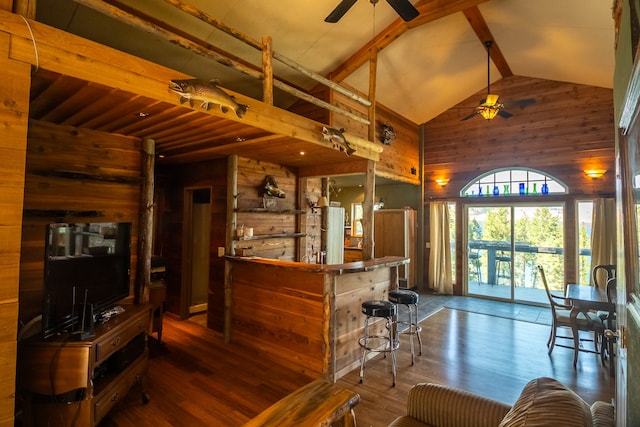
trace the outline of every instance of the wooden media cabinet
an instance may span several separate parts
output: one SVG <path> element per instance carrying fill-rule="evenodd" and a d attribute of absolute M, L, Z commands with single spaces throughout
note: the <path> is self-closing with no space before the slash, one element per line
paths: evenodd
<path fill-rule="evenodd" d="M 28 427 L 50 426 L 55 427 L 84 427 L 97 425 L 115 404 L 134 386 L 139 384 L 144 404 L 149 399 L 142 385 L 142 380 L 147 371 L 148 361 L 147 334 L 150 329 L 152 307 L 148 305 L 124 305 L 125 311 L 95 328 L 95 336 L 85 340 L 75 340 L 72 334 L 66 333 L 44 340 L 39 337 L 31 337 L 19 343 L 18 372 L 18 388 L 24 397 L 23 426 Z"/>

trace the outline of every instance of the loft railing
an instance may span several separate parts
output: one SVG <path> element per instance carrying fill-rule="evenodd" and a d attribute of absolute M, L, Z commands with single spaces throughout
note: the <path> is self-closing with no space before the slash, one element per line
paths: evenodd
<path fill-rule="evenodd" d="M 164 23 L 154 23 L 140 17 L 99 0 L 74 0 L 75 2 L 174 43 L 194 53 L 216 61 L 244 74 L 263 81 L 263 102 L 273 105 L 273 90 L 274 86 L 296 97 L 320 107 L 345 116 L 366 125 L 371 125 L 371 120 L 326 102 L 292 86 L 273 75 L 272 59 L 276 59 L 283 64 L 369 108 L 372 103 L 367 99 L 332 81 L 312 71 L 308 70 L 301 65 L 272 50 L 271 38 L 267 36 L 263 37 L 262 43 L 235 30 L 202 11 L 179 0 L 164 0 L 187 14 L 193 16 L 246 44 L 262 52 L 262 69 L 229 57 L 208 47 L 208 43 L 186 34 L 181 35 L 179 30 L 172 28 Z"/>

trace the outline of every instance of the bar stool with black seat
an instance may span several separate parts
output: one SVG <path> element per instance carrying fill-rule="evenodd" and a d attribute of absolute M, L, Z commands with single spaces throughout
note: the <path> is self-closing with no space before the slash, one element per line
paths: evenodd
<path fill-rule="evenodd" d="M 419 294 L 414 291 L 406 289 L 397 289 L 389 292 L 389 301 L 397 305 L 404 305 L 407 309 L 407 319 L 397 319 L 396 323 L 399 325 L 405 325 L 409 327 L 401 332 L 407 334 L 410 336 L 411 360 L 411 365 L 414 365 L 414 357 L 415 353 L 414 348 L 414 335 L 417 337 L 419 345 L 419 351 L 418 355 L 422 355 L 422 343 L 420 335 L 421 329 L 418 323 L 419 322 L 418 311 Z"/>
<path fill-rule="evenodd" d="M 366 357 L 369 352 L 376 352 L 385 354 L 390 353 L 392 362 L 393 386 L 395 386 L 396 380 L 396 360 L 395 351 L 399 345 L 399 341 L 396 336 L 397 327 L 395 321 L 397 313 L 397 306 L 389 301 L 379 300 L 370 300 L 362 303 L 362 313 L 366 315 L 364 327 L 364 336 L 359 339 L 359 344 L 363 349 L 360 372 L 360 383 L 363 383 L 364 369 L 366 361 Z M 387 330 L 385 334 L 373 332 L 369 332 L 370 324 L 377 318 L 387 319 L 383 327 Z"/>

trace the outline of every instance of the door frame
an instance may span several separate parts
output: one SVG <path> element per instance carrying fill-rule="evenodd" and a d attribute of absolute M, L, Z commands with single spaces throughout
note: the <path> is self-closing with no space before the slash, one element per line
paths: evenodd
<path fill-rule="evenodd" d="M 567 209 L 568 203 L 563 200 L 558 200 L 514 201 L 510 203 L 502 199 L 498 204 L 480 200 L 475 201 L 464 203 L 462 207 L 462 221 L 463 227 L 462 234 L 462 261 L 463 273 L 462 277 L 463 285 L 463 294 L 474 297 L 485 298 L 503 301 L 536 305 L 540 305 L 540 302 L 531 300 L 516 299 L 515 265 L 515 244 L 516 240 L 515 231 L 515 209 L 525 207 L 558 207 L 562 209 L 563 244 L 564 284 L 568 276 L 567 271 L 567 255 L 568 251 L 567 230 Z M 510 209 L 510 222 L 512 265 L 510 272 L 511 285 L 510 298 L 503 298 L 494 296 L 479 294 L 469 294 L 469 273 L 468 250 L 469 238 L 468 231 L 469 217 L 468 213 L 469 209 L 474 207 L 501 208 L 506 208 Z"/>
<path fill-rule="evenodd" d="M 193 213 L 193 193 L 200 190 L 209 190 L 211 196 L 213 191 L 212 186 L 192 186 L 183 188 L 183 214 L 182 247 L 182 256 L 180 302 L 180 319 L 185 320 L 190 316 L 190 312 L 192 292 L 191 286 L 192 278 L 191 264 L 192 256 L 192 249 L 191 244 L 193 237 L 193 223 L 192 219 Z"/>

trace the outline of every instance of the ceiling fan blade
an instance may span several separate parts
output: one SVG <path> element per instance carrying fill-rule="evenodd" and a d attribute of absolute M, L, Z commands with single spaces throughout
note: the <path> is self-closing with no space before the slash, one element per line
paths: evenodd
<path fill-rule="evenodd" d="M 461 121 L 464 121 L 474 117 L 474 116 L 478 115 L 478 111 L 477 110 L 467 116 L 461 119 Z"/>
<path fill-rule="evenodd" d="M 529 98 L 527 99 L 523 99 L 512 101 L 511 101 L 504 103 L 505 107 L 521 107 L 533 104 L 537 101 L 533 98 Z"/>
<path fill-rule="evenodd" d="M 404 21 L 410 21 L 418 16 L 419 16 L 419 11 L 407 0 L 386 0 Z"/>
<path fill-rule="evenodd" d="M 497 114 L 501 117 L 507 119 L 513 116 L 512 115 L 512 114 L 508 112 L 503 109 L 499 109 Z"/>
<path fill-rule="evenodd" d="M 342 0 L 334 10 L 326 17 L 324 21 L 330 23 L 337 23 L 350 8 L 354 5 L 357 0 Z"/>

